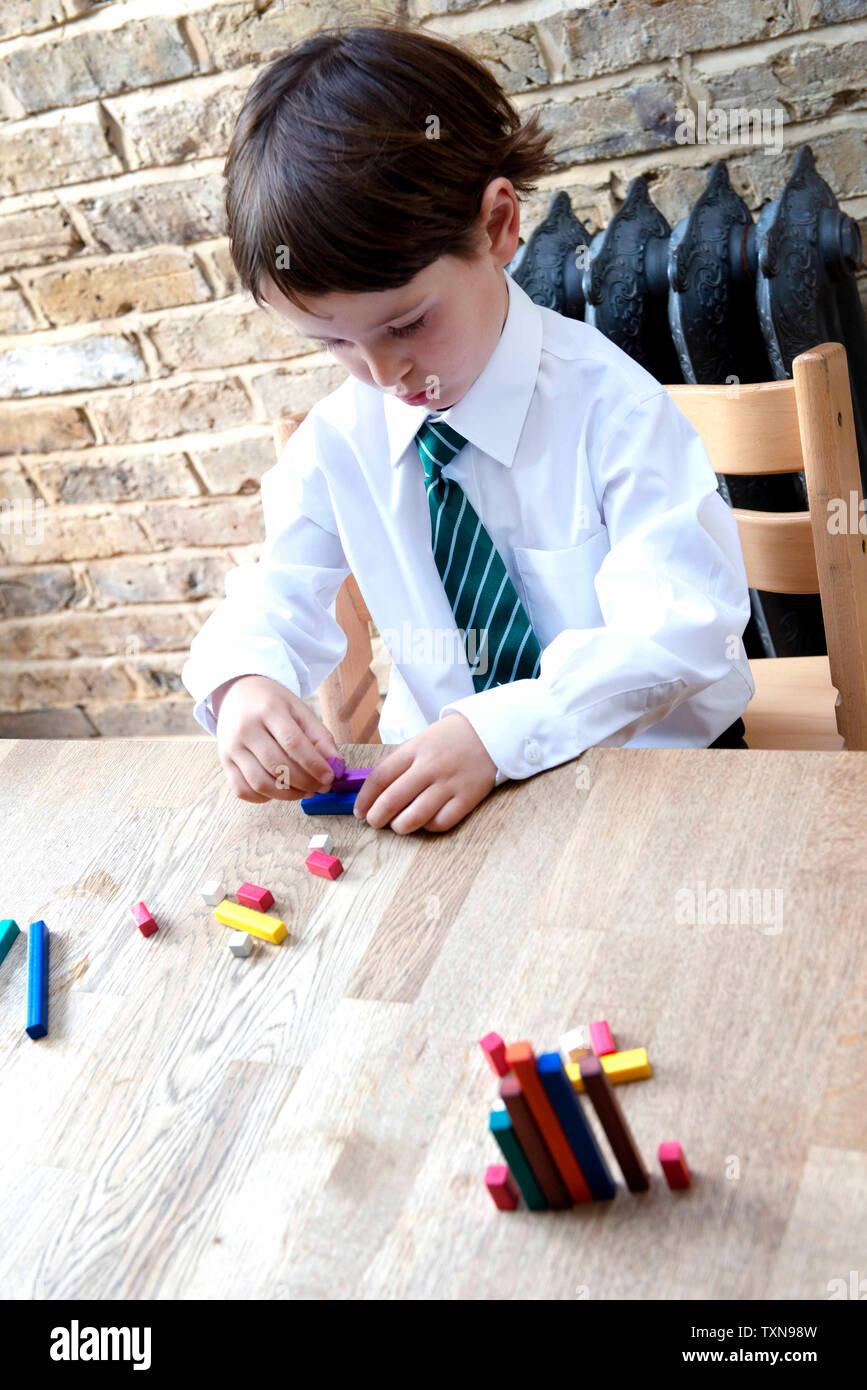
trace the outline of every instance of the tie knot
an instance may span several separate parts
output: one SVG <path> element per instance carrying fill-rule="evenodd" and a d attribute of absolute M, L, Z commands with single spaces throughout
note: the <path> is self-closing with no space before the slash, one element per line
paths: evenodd
<path fill-rule="evenodd" d="M 468 440 L 444 420 L 431 421 L 427 419 L 417 432 L 415 438 L 419 454 L 428 475 L 437 475 L 442 468 L 452 461 Z"/>

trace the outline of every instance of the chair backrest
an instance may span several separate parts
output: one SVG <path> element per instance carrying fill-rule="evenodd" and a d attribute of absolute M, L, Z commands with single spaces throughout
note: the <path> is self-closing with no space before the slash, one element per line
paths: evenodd
<path fill-rule="evenodd" d="M 373 654 L 370 631 L 370 615 L 354 576 L 349 574 L 338 592 L 335 605 L 335 616 L 347 639 L 347 651 L 337 668 L 322 682 L 317 693 L 322 718 L 337 743 L 381 743 L 378 730 L 379 710 L 378 682 L 371 669 Z M 277 420 L 274 426 L 274 442 L 279 457 L 287 440 L 303 420 L 307 412 L 297 412 Z"/>
<path fill-rule="evenodd" d="M 823 343 L 794 359 L 792 380 L 732 386 L 672 385 L 665 389 L 701 436 L 717 474 L 756 475 L 804 471 L 810 511 L 791 513 L 760 512 L 734 508 L 750 587 L 775 593 L 820 593 L 832 683 L 839 692 L 836 714 L 839 731 L 848 749 L 867 749 L 867 515 L 861 531 L 861 484 L 846 355 L 840 343 Z"/>

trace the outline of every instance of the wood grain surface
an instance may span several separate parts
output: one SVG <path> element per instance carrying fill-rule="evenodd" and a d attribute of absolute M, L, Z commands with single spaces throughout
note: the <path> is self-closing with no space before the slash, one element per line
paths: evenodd
<path fill-rule="evenodd" d="M 315 821 L 291 803 L 244 804 L 229 793 L 212 740 L 13 741 L 0 745 L 4 790 L 0 917 L 46 921 L 52 933 L 49 1037 L 34 1043 L 25 1034 L 26 947 L 22 935 L 0 969 L 0 1298 L 526 1298 L 589 1299 L 828 1298 L 830 1281 L 864 1270 L 867 1245 L 867 925 L 867 753 L 600 749 L 522 782 L 506 783 L 452 832 L 401 836 L 344 818 Z M 484 1167 L 500 1159 L 486 1122 L 498 1088 L 475 1040 L 491 1030 L 550 1050 L 569 1027 L 607 1017 L 620 1049 L 646 1045 L 655 1075 L 617 1093 L 652 1176 L 650 1193 L 632 1197 L 619 1179 L 616 1199 L 563 1212 L 497 1212 L 483 1184 Z M 290 936 L 239 961 L 197 890 L 208 877 L 269 886 Z M 303 864 L 310 835 L 325 827 L 346 870 L 335 884 L 310 875 Z M 655 1158 L 658 1142 L 678 1138 L 695 1178 L 689 1192 L 670 1193 Z M 723 889 L 729 920 L 682 921 L 684 893 Z M 128 907 L 143 898 L 161 928 L 147 941 L 134 927 Z M 340 746 L 348 765 L 374 765 L 388 748 Z M 747 920 L 736 890 L 765 892 L 764 919 Z"/>

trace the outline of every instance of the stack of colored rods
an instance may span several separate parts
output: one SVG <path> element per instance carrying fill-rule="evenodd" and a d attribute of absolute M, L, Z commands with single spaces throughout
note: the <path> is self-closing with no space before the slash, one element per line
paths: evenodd
<path fill-rule="evenodd" d="M 609 1200 L 616 1195 L 616 1186 L 558 1052 L 545 1052 L 537 1058 L 528 1040 L 507 1045 L 494 1033 L 481 1040 L 484 1053 L 499 1079 L 500 1106 L 490 1112 L 489 1126 L 508 1168 L 495 1164 L 486 1171 L 486 1184 L 497 1207 L 505 1211 L 516 1208 L 516 1187 L 530 1210 L 563 1209 L 577 1203 Z M 649 1189 L 649 1175 L 600 1058 L 587 1055 L 579 1061 L 584 1093 L 589 1097 L 619 1165 L 628 1190 L 636 1194 Z"/>

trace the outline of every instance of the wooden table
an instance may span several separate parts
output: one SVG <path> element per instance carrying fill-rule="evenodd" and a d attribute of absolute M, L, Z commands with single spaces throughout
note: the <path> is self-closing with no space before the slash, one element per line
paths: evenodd
<path fill-rule="evenodd" d="M 27 1298 L 555 1297 L 565 1299 L 828 1298 L 829 1282 L 864 1270 L 867 1245 L 867 925 L 867 754 L 601 749 L 521 783 L 506 784 L 451 833 L 401 836 L 344 818 L 308 819 L 296 803 L 244 804 L 229 793 L 211 739 L 94 742 L 18 741 L 1 744 L 4 825 L 1 916 L 46 921 L 52 933 L 49 1037 L 34 1043 L 24 1033 L 26 944 L 22 936 L 0 969 L 0 1297 Z M 475 1040 L 490 1029 L 549 1049 L 570 1025 L 606 1016 L 620 1047 L 647 1046 L 655 1076 L 617 1090 L 653 1176 L 650 1190 L 562 1213 L 497 1213 L 481 1182 L 485 1165 L 499 1160 L 486 1120 L 497 1089 Z M 236 959 L 198 888 L 210 876 L 268 884 L 291 932 L 279 948 L 260 942 L 249 960 Z M 702 891 L 782 890 L 782 921 L 678 921 L 679 891 Z M 696 1176 L 691 1192 L 669 1193 L 654 1158 L 659 1140 L 679 1138 Z M 319 828 L 332 833 L 346 873 L 332 884 L 304 868 L 307 840 Z M 144 940 L 128 912 L 144 898 L 161 930 Z M 349 765 L 370 765 L 389 750 L 377 745 L 341 748 Z"/>

